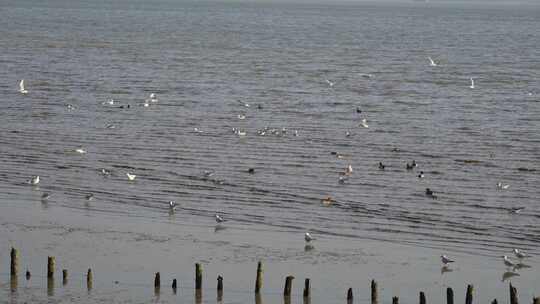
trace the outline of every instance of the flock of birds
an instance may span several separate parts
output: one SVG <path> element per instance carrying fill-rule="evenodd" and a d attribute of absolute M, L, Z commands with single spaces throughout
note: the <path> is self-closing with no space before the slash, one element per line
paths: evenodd
<path fill-rule="evenodd" d="M 530 256 L 518 249 L 513 249 L 513 253 L 520 262 L 514 262 L 506 255 L 502 256 L 505 265 L 513 270 L 528 266 L 522 264 L 522 260 Z M 340 174 L 339 179 L 339 183 L 345 183 L 352 174 L 354 169 L 349 164 Z M 286 129 L 273 129 L 266 128 L 257 131 L 257 135 L 264 135 L 269 134 L 282 135 L 286 133 Z M 446 255 L 440 255 L 443 266 L 443 272 L 450 271 L 448 264 L 456 262 Z M 151 103 L 156 103 L 158 100 L 155 93 L 151 93 L 141 106 L 145 107 L 149 107 Z M 304 235 L 307 250 L 313 248 L 312 243 L 315 239 L 308 231 Z M 19 82 L 19 92 L 26 95 L 30 91 L 26 90 L 24 78 Z M 170 213 L 174 213 L 177 209 L 179 205 L 173 201 L 169 201 L 168 205 Z M 40 183 L 40 177 L 36 175 L 30 178 L 27 182 L 32 185 L 36 185 Z M 330 197 L 321 199 L 321 203 L 326 206 L 333 204 L 336 201 Z M 436 200 L 437 196 L 431 188 L 426 188 L 425 195 Z M 419 165 L 413 160 L 411 163 L 406 163 L 405 170 L 412 170 Z M 227 221 L 219 214 L 215 214 L 215 221 L 219 225 Z M 246 136 L 246 131 L 241 129 L 233 128 L 233 132 L 239 136 Z M 125 172 L 128 181 L 134 181 L 138 176 L 130 172 Z M 514 207 L 509 209 L 509 212 L 517 214 L 522 211 L 525 207 Z M 509 185 L 500 182 L 496 184 L 496 188 L 500 190 L 508 189 Z M 359 126 L 365 128 L 369 128 L 367 121 L 364 117 L 360 122 Z M 428 57 L 429 65 L 437 68 L 438 64 L 431 57 Z M 46 192 L 40 197 L 43 201 L 48 200 L 52 194 Z M 81 146 L 73 151 L 76 153 L 84 154 L 87 152 Z M 112 98 L 102 103 L 104 105 L 114 105 L 115 101 Z M 474 78 L 470 77 L 470 89 L 475 89 L 475 85 Z M 84 198 L 88 201 L 93 200 L 94 194 L 87 194 Z M 325 80 L 329 87 L 333 87 L 335 83 L 325 78 Z M 213 175 L 213 171 L 204 171 L 203 174 L 206 177 Z M 106 176 L 112 173 L 105 169 L 101 169 L 101 173 Z M 245 113 L 238 114 L 238 119 L 242 120 L 246 118 Z M 385 170 L 386 166 L 381 162 L 379 162 L 379 170 Z M 420 171 L 417 177 L 422 178 L 426 177 L 424 171 Z M 365 78 L 372 78 L 373 74 L 360 74 Z M 251 107 L 248 103 L 239 101 L 243 107 Z M 340 159 L 343 156 L 336 152 L 331 153 Z M 362 113 L 361 108 L 356 108 L 356 113 Z M 254 168 L 249 168 L 248 173 L 254 173 Z M 293 135 L 298 137 L 298 131 L 294 130 Z M 73 105 L 68 105 L 68 109 L 74 109 Z M 203 132 L 197 128 L 194 128 L 195 132 Z M 114 125 L 108 125 L 107 128 L 114 128 Z M 350 132 L 346 131 L 346 136 L 350 136 Z M 122 108 L 131 106 L 128 105 L 119 107 Z M 262 105 L 258 105 L 260 110 Z"/>

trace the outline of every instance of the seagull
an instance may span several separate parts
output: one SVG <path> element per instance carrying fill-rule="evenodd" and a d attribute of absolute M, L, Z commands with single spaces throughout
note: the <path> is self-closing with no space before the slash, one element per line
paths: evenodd
<path fill-rule="evenodd" d="M 219 214 L 216 214 L 215 217 L 215 219 L 217 223 L 221 223 L 225 221 Z"/>
<path fill-rule="evenodd" d="M 346 131 L 345 134 L 346 137 L 350 137 L 351 135 L 350 131 Z"/>
<path fill-rule="evenodd" d="M 105 176 L 109 176 L 111 173 L 109 170 L 102 168 L 100 172 L 101 172 L 101 174 Z"/>
<path fill-rule="evenodd" d="M 242 105 L 242 106 L 246 107 L 250 107 L 250 105 L 249 104 L 244 102 L 240 100 L 238 100 L 236 101 Z"/>
<path fill-rule="evenodd" d="M 325 79 L 325 80 L 331 88 L 332 87 L 334 86 L 334 82 L 331 81 L 327 79 Z"/>
<path fill-rule="evenodd" d="M 525 252 L 521 251 L 518 249 L 513 249 L 513 252 L 518 259 L 522 259 L 526 257 L 528 257 L 528 256 Z"/>
<path fill-rule="evenodd" d="M 106 101 L 102 102 L 102 105 L 114 105 L 114 103 L 115 103 L 113 99 L 109 99 Z"/>
<path fill-rule="evenodd" d="M 445 255 L 441 255 L 441 260 L 444 265 L 448 265 L 446 264 L 451 263 L 455 262 L 455 261 L 451 259 L 447 256 Z"/>
<path fill-rule="evenodd" d="M 345 174 L 348 175 L 352 174 L 353 171 L 352 166 L 353 165 L 348 165 L 348 166 L 345 170 Z"/>
<path fill-rule="evenodd" d="M 127 173 L 126 174 L 127 178 L 128 176 L 128 180 L 132 181 L 135 180 L 136 176 L 135 174 Z"/>
<path fill-rule="evenodd" d="M 27 182 L 33 185 L 35 185 L 39 184 L 40 180 L 40 179 L 39 175 L 34 175 L 36 176 L 32 176 L 31 179 Z"/>
<path fill-rule="evenodd" d="M 91 192 L 89 195 L 88 193 L 85 197 L 86 200 L 89 201 L 93 199 L 94 196 Z"/>
<path fill-rule="evenodd" d="M 41 196 L 41 200 L 43 200 L 44 201 L 49 199 L 51 195 L 50 193 L 46 192 L 44 192 Z"/>
<path fill-rule="evenodd" d="M 115 127 L 115 125 L 113 124 L 107 124 L 106 127 L 108 129 L 114 129 Z"/>
<path fill-rule="evenodd" d="M 150 105 L 148 101 L 149 100 L 145 100 L 145 102 L 141 105 L 144 107 L 149 107 Z"/>
<path fill-rule="evenodd" d="M 413 165 L 412 165 L 408 163 L 406 165 L 406 169 L 408 170 L 412 170 L 414 168 Z"/>
<path fill-rule="evenodd" d="M 416 162 L 414 161 L 416 160 L 413 160 L 411 165 L 413 166 L 411 167 L 417 167 L 418 166 Z"/>
<path fill-rule="evenodd" d="M 430 197 L 434 199 L 438 198 L 437 197 L 430 188 L 426 188 L 426 190 L 425 194 Z"/>
<path fill-rule="evenodd" d="M 238 136 L 245 136 L 247 134 L 245 130 L 237 130 L 236 133 Z"/>
<path fill-rule="evenodd" d="M 203 172 L 203 176 L 206 178 L 210 177 L 214 175 L 215 171 L 209 170 L 204 170 Z"/>
<path fill-rule="evenodd" d="M 428 58 L 430 62 L 430 66 L 434 66 L 432 67 L 438 66 L 435 62 L 431 57 L 428 57 Z"/>
<path fill-rule="evenodd" d="M 369 124 L 368 126 L 367 121 L 365 118 L 361 120 L 360 126 L 361 126 L 365 128 L 369 128 Z"/>
<path fill-rule="evenodd" d="M 243 120 L 246 118 L 245 114 L 239 114 L 237 115 L 238 119 Z"/>
<path fill-rule="evenodd" d="M 19 84 L 19 92 L 22 94 L 27 94 L 28 92 L 25 88 L 24 83 L 24 79 L 22 79 Z"/>
<path fill-rule="evenodd" d="M 384 170 L 385 169 L 385 165 L 381 162 L 379 162 L 379 169 Z"/>
<path fill-rule="evenodd" d="M 80 154 L 84 154 L 87 153 L 86 150 L 85 151 L 82 147 L 78 147 L 80 148 L 75 149 L 75 153 L 76 152 Z"/>
<path fill-rule="evenodd" d="M 305 234 L 305 241 L 309 243 L 310 242 L 313 240 L 315 240 L 315 238 L 313 238 L 307 231 Z"/>
<path fill-rule="evenodd" d="M 519 213 L 524 209 L 526 208 L 524 207 L 512 207 L 511 209 L 510 207 L 509 213 L 517 214 Z"/>
<path fill-rule="evenodd" d="M 510 185 L 508 184 L 503 184 L 500 182 L 498 182 L 496 186 L 497 186 L 497 189 L 508 189 Z"/>
<path fill-rule="evenodd" d="M 471 82 L 470 88 L 473 89 L 475 88 L 474 80 L 471 76 L 470 80 Z"/>
<path fill-rule="evenodd" d="M 297 137 L 299 134 L 298 135 L 298 130 L 294 130 L 293 136 Z"/>
<path fill-rule="evenodd" d="M 158 100 L 155 93 L 151 93 L 149 97 L 149 101 L 154 103 L 157 102 L 158 102 Z"/>
<path fill-rule="evenodd" d="M 170 211 L 175 211 L 177 207 L 178 206 L 176 202 L 172 201 L 169 201 L 169 207 Z"/>
<path fill-rule="evenodd" d="M 325 206 L 327 206 L 331 205 L 334 201 L 331 197 L 328 196 L 328 197 L 321 199 L 321 203 Z"/>
<path fill-rule="evenodd" d="M 348 180 L 348 177 L 344 176 L 339 176 L 338 182 L 341 184 L 345 184 Z M 324 200 L 323 203 L 324 205 Z"/>
<path fill-rule="evenodd" d="M 69 104 L 66 105 L 66 106 L 69 111 L 72 110 L 76 109 L 75 108 L 73 105 Z"/>
<path fill-rule="evenodd" d="M 358 106 L 356 109 L 356 113 L 360 113 L 358 114 L 362 113 L 362 111 Z"/>
<path fill-rule="evenodd" d="M 358 74 L 362 77 L 367 78 L 372 78 L 373 76 L 372 74 L 362 73 Z"/>
<path fill-rule="evenodd" d="M 203 133 L 203 131 L 196 127 L 194 128 L 194 132 L 199 133 Z"/>
<path fill-rule="evenodd" d="M 424 178 L 424 172 L 422 171 L 420 171 L 420 175 L 419 173 L 418 178 Z"/>
<path fill-rule="evenodd" d="M 509 267 L 514 267 L 517 265 L 509 259 L 506 255 L 502 256 L 503 258 L 504 264 Z"/>

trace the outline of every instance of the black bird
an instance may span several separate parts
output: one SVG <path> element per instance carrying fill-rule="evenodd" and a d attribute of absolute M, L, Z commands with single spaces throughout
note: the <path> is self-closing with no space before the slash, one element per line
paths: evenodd
<path fill-rule="evenodd" d="M 412 167 L 417 167 L 417 164 L 414 159 L 412 162 Z"/>
<path fill-rule="evenodd" d="M 419 173 L 418 178 L 424 178 L 424 172 L 422 171 L 420 171 L 420 175 Z"/>
<path fill-rule="evenodd" d="M 379 162 L 379 169 L 384 170 L 385 169 L 385 165 L 381 162 Z"/>
<path fill-rule="evenodd" d="M 253 168 L 249 168 L 248 171 L 248 173 L 253 174 L 255 173 L 255 169 Z"/>
<path fill-rule="evenodd" d="M 413 165 L 410 165 L 408 162 L 406 165 L 406 169 L 408 170 L 412 170 L 413 169 Z"/>
<path fill-rule="evenodd" d="M 437 197 L 430 188 L 426 188 L 426 192 L 425 192 L 427 196 L 432 198 L 434 199 L 438 198 Z"/>
<path fill-rule="evenodd" d="M 362 113 L 362 111 L 358 106 L 356 109 L 356 113 Z"/>

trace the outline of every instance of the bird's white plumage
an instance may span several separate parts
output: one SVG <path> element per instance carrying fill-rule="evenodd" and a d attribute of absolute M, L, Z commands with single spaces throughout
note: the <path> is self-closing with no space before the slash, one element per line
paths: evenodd
<path fill-rule="evenodd" d="M 127 175 L 128 180 L 132 181 L 135 180 L 136 176 L 135 174 L 127 173 L 126 172 L 126 177 Z"/>
<path fill-rule="evenodd" d="M 455 262 L 455 261 L 449 258 L 449 257 L 445 255 L 441 255 L 441 259 L 442 263 L 446 265 L 446 264 Z"/>
<path fill-rule="evenodd" d="M 24 80 L 25 79 L 22 79 L 19 84 L 19 92 L 23 94 L 27 94 L 29 92 L 25 89 Z"/>
<path fill-rule="evenodd" d="M 473 89 L 475 88 L 475 83 L 473 78 L 471 77 L 470 79 L 471 83 L 470 88 Z"/>
<path fill-rule="evenodd" d="M 437 63 L 430 57 L 428 57 L 428 58 L 430 62 L 430 66 L 437 66 Z"/>
<path fill-rule="evenodd" d="M 305 238 L 304 236 L 306 242 L 310 242 L 315 239 L 307 232 L 305 234 Z"/>
<path fill-rule="evenodd" d="M 365 128 L 369 128 L 369 125 L 367 123 L 367 118 L 366 120 L 365 118 L 361 120 L 360 126 L 364 127 Z"/>
<path fill-rule="evenodd" d="M 225 221 L 219 214 L 216 214 L 215 217 L 215 219 L 217 223 L 221 223 Z"/>

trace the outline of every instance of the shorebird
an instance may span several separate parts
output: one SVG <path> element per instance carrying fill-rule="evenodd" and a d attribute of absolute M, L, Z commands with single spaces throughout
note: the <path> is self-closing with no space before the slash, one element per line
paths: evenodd
<path fill-rule="evenodd" d="M 504 256 L 501 257 L 503 257 L 503 261 L 506 266 L 510 267 L 514 267 L 517 265 L 509 259 L 505 254 Z"/>
<path fill-rule="evenodd" d="M 236 134 L 239 136 L 246 136 L 247 132 L 244 130 L 236 130 Z"/>
<path fill-rule="evenodd" d="M 172 201 L 169 201 L 169 210 L 173 212 L 174 211 L 176 210 L 177 206 L 178 206 L 176 202 Z"/>
<path fill-rule="evenodd" d="M 499 189 L 501 190 L 505 189 L 508 189 L 510 185 L 508 184 L 503 184 L 500 182 L 498 182 L 496 186 L 498 190 Z"/>
<path fill-rule="evenodd" d="M 246 115 L 241 113 L 242 114 L 239 114 L 237 115 L 238 119 L 243 120 L 246 118 Z"/>
<path fill-rule="evenodd" d="M 518 249 L 513 249 L 513 252 L 515 256 L 519 259 L 523 259 L 524 258 L 529 256 L 525 253 L 526 252 L 521 251 Z"/>
<path fill-rule="evenodd" d="M 436 197 L 438 196 L 434 195 L 434 193 L 430 188 L 426 188 L 426 190 L 425 194 L 429 197 L 433 198 L 434 199 L 438 198 Z"/>
<path fill-rule="evenodd" d="M 384 170 L 385 169 L 385 165 L 381 162 L 379 162 L 379 169 Z"/>
<path fill-rule="evenodd" d="M 22 94 L 26 94 L 29 92 L 25 89 L 24 80 L 25 79 L 22 79 L 19 84 L 19 92 Z"/>
<path fill-rule="evenodd" d="M 39 175 L 34 175 L 36 176 L 32 176 L 28 182 L 30 184 L 35 185 L 39 184 L 40 180 L 40 179 Z"/>
<path fill-rule="evenodd" d="M 315 240 L 315 238 L 313 238 L 307 231 L 305 234 L 305 241 L 309 243 L 310 242 L 313 240 Z"/>
<path fill-rule="evenodd" d="M 49 199 L 51 195 L 49 194 L 51 193 L 45 192 L 41 195 L 41 200 L 42 200 L 44 201 Z"/>
<path fill-rule="evenodd" d="M 455 262 L 455 261 L 451 259 L 447 256 L 445 255 L 441 255 L 441 260 L 444 265 L 448 265 L 446 264 L 451 263 Z"/>
<path fill-rule="evenodd" d="M 331 81 L 327 79 L 325 79 L 325 80 L 330 87 L 333 87 L 334 86 L 334 82 Z"/>
<path fill-rule="evenodd" d="M 365 128 L 369 128 L 369 125 L 367 123 L 367 118 L 366 120 L 365 118 L 361 120 L 360 126 L 364 127 Z"/>
<path fill-rule="evenodd" d="M 475 88 L 474 80 L 471 76 L 470 80 L 471 82 L 470 88 L 473 89 Z"/>
<path fill-rule="evenodd" d="M 366 73 L 361 73 L 359 74 L 361 77 L 368 78 L 372 78 L 373 76 L 372 74 Z"/>
<path fill-rule="evenodd" d="M 406 165 L 406 169 L 408 170 L 412 170 L 414 168 L 413 165 L 412 165 L 408 163 Z"/>
<path fill-rule="evenodd" d="M 102 168 L 100 172 L 101 172 L 102 175 L 107 176 L 111 175 L 111 172 L 109 170 Z"/>
<path fill-rule="evenodd" d="M 358 106 L 356 109 L 356 113 L 360 114 L 361 112 L 362 114 L 362 111 Z"/>
<path fill-rule="evenodd" d="M 114 103 L 115 103 L 113 99 L 109 99 L 106 101 L 102 102 L 102 105 L 114 105 Z"/>
<path fill-rule="evenodd" d="M 219 214 L 216 214 L 215 217 L 215 219 L 217 223 L 221 223 L 225 221 Z"/>
<path fill-rule="evenodd" d="M 136 176 L 135 174 L 127 173 L 126 174 L 127 178 L 128 176 L 128 180 L 132 181 L 135 180 Z"/>
<path fill-rule="evenodd" d="M 428 57 L 428 58 L 430 62 L 430 66 L 434 66 L 433 67 L 437 66 L 437 65 L 434 60 L 430 57 Z"/>
<path fill-rule="evenodd" d="M 424 172 L 422 171 L 420 171 L 420 175 L 419 173 L 418 178 L 424 178 Z"/>
<path fill-rule="evenodd" d="M 149 101 L 154 103 L 157 102 L 158 102 L 158 100 L 155 93 L 151 93 L 149 97 Z"/>
<path fill-rule="evenodd" d="M 525 209 L 525 207 L 512 207 L 511 209 L 510 207 L 509 213 L 517 214 L 521 212 L 521 211 Z"/>
<path fill-rule="evenodd" d="M 89 201 L 93 199 L 94 196 L 91 192 L 89 195 L 88 193 L 85 197 L 86 200 Z"/>
<path fill-rule="evenodd" d="M 85 151 L 82 147 L 78 147 L 80 148 L 75 149 L 75 152 L 80 154 L 84 154 L 87 153 L 86 150 Z"/>
<path fill-rule="evenodd" d="M 251 106 L 247 103 L 240 100 L 237 100 L 238 103 L 245 107 L 249 107 Z"/>
<path fill-rule="evenodd" d="M 321 199 L 321 203 L 325 206 L 327 206 L 331 205 L 334 201 L 331 197 L 328 196 L 328 197 Z"/>
<path fill-rule="evenodd" d="M 345 175 L 349 175 L 352 174 L 353 171 L 352 166 L 353 165 L 348 165 L 348 166 L 345 170 Z"/>

